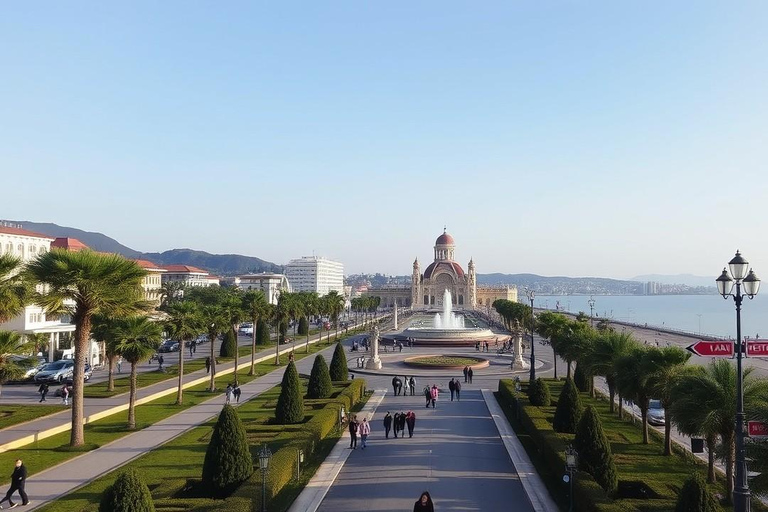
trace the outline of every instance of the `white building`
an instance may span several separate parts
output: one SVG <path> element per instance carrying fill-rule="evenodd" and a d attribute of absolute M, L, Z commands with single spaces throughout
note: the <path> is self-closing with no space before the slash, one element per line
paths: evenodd
<path fill-rule="evenodd" d="M 236 278 L 234 282 L 238 288 L 245 291 L 254 290 L 258 290 L 262 291 L 265 297 L 270 304 L 277 304 L 277 300 L 281 292 L 291 292 L 292 288 L 290 283 L 286 276 L 282 274 L 268 273 L 263 273 L 243 275 Z"/>
<path fill-rule="evenodd" d="M 160 305 L 161 298 L 160 294 L 163 274 L 167 271 L 162 267 L 147 260 L 139 259 L 135 259 L 134 261 L 147 272 L 146 276 L 142 279 L 142 286 L 145 296 L 145 300 L 152 302 L 156 306 Z"/>
<path fill-rule="evenodd" d="M 187 286 L 200 286 L 205 287 L 219 284 L 218 278 L 214 276 L 210 276 L 208 272 L 199 268 L 187 265 L 169 265 L 161 267 L 166 271 L 161 276 L 161 283 L 172 282 L 180 282 Z"/>
<path fill-rule="evenodd" d="M 49 361 L 53 361 L 54 350 L 59 349 L 59 338 L 61 333 L 74 332 L 75 326 L 68 322 L 69 318 L 48 319 L 43 309 L 36 305 L 28 305 L 20 315 L 0 325 L 0 330 L 16 331 L 22 334 L 46 334 L 50 335 L 49 352 Z M 19 225 L 0 222 L 0 254 L 10 254 L 21 259 L 22 263 L 27 263 L 50 250 L 54 237 L 25 230 Z M 98 354 L 92 354 L 88 361 L 98 364 Z"/>
<path fill-rule="evenodd" d="M 336 291 L 340 294 L 344 294 L 343 269 L 344 264 L 324 258 L 312 256 L 292 260 L 285 266 L 285 274 L 295 292 L 303 291 L 316 292 L 321 296 L 325 295 L 331 291 Z"/>

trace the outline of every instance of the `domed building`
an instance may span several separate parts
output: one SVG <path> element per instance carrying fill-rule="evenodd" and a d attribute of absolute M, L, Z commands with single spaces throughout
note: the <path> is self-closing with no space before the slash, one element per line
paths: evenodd
<path fill-rule="evenodd" d="M 445 289 L 450 291 L 454 309 L 489 309 L 494 300 L 501 299 L 517 301 L 517 289 L 513 286 L 492 287 L 488 286 L 477 287 L 476 266 L 471 258 L 465 271 L 459 263 L 454 260 L 456 244 L 454 238 L 445 230 L 436 240 L 434 246 L 434 261 L 421 272 L 418 257 L 413 263 L 410 291 L 402 286 L 392 287 L 373 288 L 366 291 L 366 295 L 381 297 L 381 307 L 390 307 L 396 304 L 401 307 L 412 307 L 416 309 L 441 309 Z"/>

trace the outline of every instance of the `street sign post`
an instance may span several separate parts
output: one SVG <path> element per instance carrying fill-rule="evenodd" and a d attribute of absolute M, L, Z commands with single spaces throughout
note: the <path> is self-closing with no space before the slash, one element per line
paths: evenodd
<path fill-rule="evenodd" d="M 747 340 L 747 356 L 760 357 L 768 357 L 768 340 Z"/>
<path fill-rule="evenodd" d="M 764 422 L 756 421 L 747 421 L 748 431 L 748 435 L 752 438 L 757 438 L 759 439 L 764 438 L 768 438 L 768 423 Z"/>
<path fill-rule="evenodd" d="M 697 355 L 705 357 L 733 357 L 734 353 L 734 343 L 731 341 L 702 341 L 700 340 L 687 347 L 688 350 Z"/>

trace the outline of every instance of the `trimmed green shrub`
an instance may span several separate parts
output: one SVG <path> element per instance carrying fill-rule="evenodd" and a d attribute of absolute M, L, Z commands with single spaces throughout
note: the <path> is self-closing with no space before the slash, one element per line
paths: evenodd
<path fill-rule="evenodd" d="M 309 325 L 306 317 L 301 317 L 299 320 L 298 329 L 297 331 L 299 335 L 307 335 L 309 331 Z"/>
<path fill-rule="evenodd" d="M 330 367 L 330 376 L 333 381 L 348 381 L 348 373 L 347 360 L 341 343 L 339 341 L 336 346 L 332 359 Z"/>
<path fill-rule="evenodd" d="M 285 321 L 280 323 L 279 328 L 280 338 L 281 342 L 283 339 L 284 341 L 287 336 L 288 328 L 288 322 L 287 320 Z"/>
<path fill-rule="evenodd" d="M 151 494 L 145 482 L 141 478 L 135 469 L 128 469 L 119 474 L 114 483 L 103 493 L 99 508 L 99 512 L 155 512 L 155 508 L 153 503 Z"/>
<path fill-rule="evenodd" d="M 236 336 L 231 329 L 226 331 L 220 349 L 220 357 L 231 358 L 235 356 L 235 352 L 237 348 Z"/>
<path fill-rule="evenodd" d="M 675 512 L 715 512 L 721 509 L 712 495 L 709 491 L 706 483 L 703 477 L 699 472 L 695 472 L 686 481 L 681 490 L 678 496 L 678 500 L 676 504 Z"/>
<path fill-rule="evenodd" d="M 213 431 L 206 453 L 203 465 L 202 482 L 205 487 L 211 490 L 214 496 L 226 495 L 253 474 L 253 461 L 250 452 L 245 429 L 235 409 L 227 404 L 222 410 Z"/>
<path fill-rule="evenodd" d="M 529 398 L 532 405 L 537 406 L 544 406 L 546 407 L 551 405 L 551 396 L 549 387 L 545 381 L 541 378 L 537 378 L 530 387 L 529 392 Z"/>
<path fill-rule="evenodd" d="M 268 323 L 264 319 L 259 319 L 257 323 L 256 329 L 256 340 L 257 344 L 268 344 L 270 341 L 270 331 Z"/>
<path fill-rule="evenodd" d="M 588 392 L 590 387 L 589 377 L 583 370 L 581 365 L 577 365 L 573 375 L 573 379 L 575 384 L 577 388 L 580 392 Z"/>
<path fill-rule="evenodd" d="M 308 384 L 307 397 L 313 399 L 320 399 L 329 397 L 332 392 L 332 383 L 328 367 L 323 356 L 320 354 L 315 357 Z"/>
<path fill-rule="evenodd" d="M 580 397 L 577 389 L 572 379 L 567 379 L 558 399 L 557 406 L 553 421 L 553 427 L 556 432 L 565 433 L 575 433 L 582 411 L 582 407 Z"/>
<path fill-rule="evenodd" d="M 294 362 L 290 362 L 286 368 L 283 377 L 281 385 L 281 391 L 277 403 L 275 411 L 275 416 L 277 424 L 294 424 L 302 422 L 304 418 L 304 407 L 299 378 L 297 370 Z"/>
<path fill-rule="evenodd" d="M 578 453 L 579 468 L 591 474 L 604 490 L 609 494 L 615 491 L 618 483 L 617 470 L 612 456 L 610 444 L 603 430 L 601 421 L 594 407 L 588 406 L 579 420 L 573 445 Z"/>

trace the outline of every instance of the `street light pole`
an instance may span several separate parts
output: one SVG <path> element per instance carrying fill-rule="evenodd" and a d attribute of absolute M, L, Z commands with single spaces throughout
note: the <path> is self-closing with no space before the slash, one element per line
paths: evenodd
<path fill-rule="evenodd" d="M 593 312 L 595 304 L 595 301 L 593 297 L 590 297 L 590 298 L 588 302 L 590 309 L 590 323 L 591 327 L 594 327 L 593 320 Z"/>
<path fill-rule="evenodd" d="M 536 379 L 535 356 L 534 327 L 534 303 L 535 293 L 533 289 L 526 289 L 525 293 L 530 302 L 531 307 L 530 318 L 531 345 L 530 356 L 530 365 L 529 384 L 532 384 Z"/>
<path fill-rule="evenodd" d="M 748 476 L 745 452 L 745 422 L 742 360 L 745 350 L 745 345 L 741 333 L 741 306 L 745 295 L 752 300 L 759 290 L 760 280 L 750 268 L 748 263 L 737 250 L 735 257 L 729 262 L 730 276 L 728 269 L 724 268 L 722 274 L 716 280 L 719 293 L 726 299 L 732 295 L 736 308 L 736 321 L 737 335 L 736 339 L 737 367 L 737 406 L 735 422 L 736 436 L 735 486 L 733 492 L 734 512 L 749 512 L 751 507 L 750 501 L 751 495 L 748 484 Z M 731 293 L 735 283 L 736 293 Z M 744 294 L 740 291 L 743 284 Z"/>

